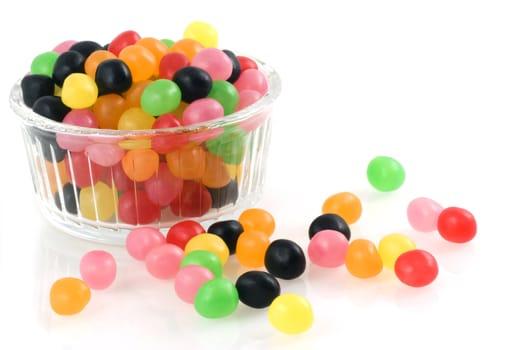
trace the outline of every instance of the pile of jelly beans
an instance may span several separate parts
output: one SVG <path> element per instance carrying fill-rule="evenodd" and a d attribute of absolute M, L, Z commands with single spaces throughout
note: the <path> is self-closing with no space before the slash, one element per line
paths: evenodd
<path fill-rule="evenodd" d="M 221 208 L 237 201 L 247 136 L 264 122 L 263 115 L 220 127 L 209 127 L 203 124 L 244 109 L 263 97 L 269 89 L 267 79 L 255 60 L 218 47 L 218 35 L 216 29 L 207 23 L 196 21 L 187 25 L 182 39 L 175 41 L 142 36 L 131 30 L 120 33 L 104 46 L 94 41 L 65 41 L 50 51 L 39 54 L 32 61 L 29 74 L 20 81 L 24 104 L 41 116 L 68 125 L 93 129 L 87 135 L 75 132 L 52 133 L 35 127 L 31 128 L 31 137 L 41 145 L 38 166 L 48 179 L 57 209 L 100 222 L 116 221 L 131 225 L 148 224 L 159 220 L 165 207 L 176 217 L 200 217 L 213 208 Z M 116 135 L 97 135 L 96 129 L 112 129 L 130 132 Z M 168 127 L 170 132 L 160 132 Z"/>

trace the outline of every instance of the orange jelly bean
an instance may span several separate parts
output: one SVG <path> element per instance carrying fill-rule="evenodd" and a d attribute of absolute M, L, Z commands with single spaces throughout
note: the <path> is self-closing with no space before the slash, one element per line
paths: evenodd
<path fill-rule="evenodd" d="M 169 50 L 166 44 L 160 40 L 152 37 L 146 37 L 138 40 L 135 44 L 142 46 L 146 48 L 155 56 L 156 60 L 156 65 L 155 70 L 153 74 L 155 76 L 159 76 L 159 63 L 162 58 Z"/>
<path fill-rule="evenodd" d="M 117 58 L 112 52 L 105 50 L 96 50 L 90 54 L 87 58 L 84 63 L 84 67 L 85 73 L 91 77 L 91 78 L 95 79 L 96 71 L 100 63 L 108 59 Z"/>
<path fill-rule="evenodd" d="M 269 237 L 264 232 L 253 230 L 245 230 L 238 238 L 236 249 L 236 256 L 239 262 L 242 266 L 254 268 L 264 266 L 264 260 L 266 251 L 270 244 Z"/>
<path fill-rule="evenodd" d="M 138 182 L 147 180 L 151 177 L 158 171 L 159 163 L 159 155 L 154 151 L 150 149 L 134 149 L 128 151 L 121 161 L 124 172 L 130 179 Z"/>
<path fill-rule="evenodd" d="M 141 96 L 144 89 L 151 83 L 152 83 L 152 80 L 144 80 L 137 82 L 133 83 L 129 90 L 124 93 L 124 96 L 126 100 L 127 104 L 129 108 L 136 107 L 141 107 Z"/>
<path fill-rule="evenodd" d="M 185 38 L 180 40 L 179 40 L 173 44 L 169 50 L 169 52 L 179 52 L 183 54 L 191 61 L 196 54 L 204 48 L 202 44 L 193 39 Z"/>
<path fill-rule="evenodd" d="M 208 152 L 206 155 L 206 163 L 205 170 L 203 175 L 202 182 L 206 187 L 215 188 L 220 188 L 225 186 L 229 183 L 230 179 L 230 175 L 228 170 L 223 160 L 223 159 Z"/>
<path fill-rule="evenodd" d="M 333 195 L 327 198 L 323 204 L 322 209 L 322 214 L 331 213 L 336 214 L 342 217 L 349 225 L 355 223 L 360 217 L 362 213 L 362 207 L 361 200 L 355 194 L 348 192 L 341 192 Z"/>
<path fill-rule="evenodd" d="M 345 264 L 346 268 L 353 276 L 361 278 L 369 278 L 377 275 L 383 270 L 383 263 L 376 247 L 372 241 L 364 239 L 358 239 L 351 241 L 346 253 Z"/>
<path fill-rule="evenodd" d="M 242 212 L 237 220 L 241 223 L 244 230 L 253 230 L 260 231 L 266 234 L 268 237 L 272 235 L 275 229 L 275 221 L 273 217 L 270 213 L 263 209 L 259 208 L 251 208 Z"/>
<path fill-rule="evenodd" d="M 98 98 L 93 107 L 93 112 L 97 119 L 100 128 L 105 129 L 117 129 L 119 120 L 121 116 L 128 108 L 126 100 L 121 96 L 117 94 L 106 94 L 108 95 L 103 95 Z"/>
<path fill-rule="evenodd" d="M 174 176 L 187 180 L 201 179 L 203 176 L 205 171 L 206 157 L 206 152 L 201 147 L 192 145 L 166 154 L 166 158 L 169 169 Z"/>
<path fill-rule="evenodd" d="M 80 279 L 72 277 L 66 277 L 55 281 L 51 288 L 49 298 L 51 307 L 58 315 L 73 315 L 82 311 L 89 302 L 91 297 L 91 293 L 90 289 L 86 283 Z"/>
<path fill-rule="evenodd" d="M 125 62 L 129 68 L 131 72 L 133 82 L 150 79 L 153 75 L 156 69 L 158 64 L 154 55 L 154 54 L 145 47 L 140 45 L 131 45 L 124 48 L 119 54 L 119 58 Z"/>

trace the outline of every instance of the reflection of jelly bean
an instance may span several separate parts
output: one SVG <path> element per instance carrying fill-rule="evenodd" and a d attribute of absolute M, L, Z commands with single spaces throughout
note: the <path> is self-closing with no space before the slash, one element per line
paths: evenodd
<path fill-rule="evenodd" d="M 128 30 L 119 34 L 109 43 L 108 48 L 109 51 L 118 56 L 123 49 L 128 46 L 134 44 L 141 38 L 139 34 L 132 30 Z"/>
<path fill-rule="evenodd" d="M 195 265 L 202 266 L 208 269 L 213 273 L 214 277 L 221 277 L 223 272 L 223 266 L 218 256 L 214 253 L 210 251 L 199 250 L 193 251 L 186 254 L 185 255 L 180 265 L 180 269 L 186 266 Z"/>
<path fill-rule="evenodd" d="M 253 90 L 258 91 L 261 95 L 265 95 L 268 90 L 268 85 L 264 74 L 260 71 L 256 69 L 248 69 L 243 71 L 238 79 L 234 84 L 234 85 L 238 91 L 247 90 Z"/>
<path fill-rule="evenodd" d="M 66 183 L 62 188 L 63 202 L 64 206 L 62 206 L 62 199 L 57 191 L 54 198 L 55 204 L 59 210 L 63 210 L 63 207 L 69 213 L 73 214 L 77 214 L 78 210 L 78 200 L 80 193 L 80 189 L 74 186 L 70 183 Z"/>
<path fill-rule="evenodd" d="M 268 312 L 268 318 L 272 326 L 283 333 L 290 334 L 298 334 L 307 331 L 312 325 L 314 321 L 313 311 L 309 301 L 302 296 L 296 294 L 288 293 L 287 294 L 283 294 L 275 298 L 269 307 Z"/>
<path fill-rule="evenodd" d="M 208 269 L 202 266 L 194 265 L 188 265 L 180 268 L 176 276 L 174 284 L 175 291 L 178 297 L 187 303 L 193 304 L 197 292 L 202 285 L 206 282 L 214 278 L 213 273 Z"/>
<path fill-rule="evenodd" d="M 101 62 L 98 66 L 95 75 L 95 80 L 98 87 L 100 95 L 112 93 L 122 93 L 128 90 L 131 86 L 133 82 L 130 69 L 123 60 L 114 58 L 116 59 L 108 59 Z"/>
<path fill-rule="evenodd" d="M 313 264 L 327 268 L 332 268 L 340 266 L 344 263 L 347 249 L 349 245 L 345 236 L 340 232 L 328 229 L 317 232 L 310 240 L 307 251 L 309 258 Z"/>
<path fill-rule="evenodd" d="M 188 38 L 196 40 L 206 47 L 217 47 L 218 43 L 218 33 L 216 29 L 210 24 L 202 21 L 192 21 L 185 29 L 183 35 L 184 38 Z"/>
<path fill-rule="evenodd" d="M 162 207 L 171 203 L 174 198 L 178 195 L 182 188 L 183 184 L 183 180 L 172 175 L 165 163 L 160 163 L 157 172 L 145 182 L 145 191 L 151 202 Z"/>
<path fill-rule="evenodd" d="M 183 67 L 187 67 L 190 63 L 188 59 L 183 53 L 177 52 L 171 52 L 164 55 L 159 62 L 159 78 L 168 79 L 172 80 L 174 77 L 176 72 Z"/>
<path fill-rule="evenodd" d="M 96 71 L 99 64 L 105 60 L 109 59 L 113 59 L 117 57 L 111 52 L 104 50 L 98 50 L 89 55 L 85 61 L 84 65 L 85 73 L 93 79 L 95 79 L 96 75 Z"/>
<path fill-rule="evenodd" d="M 350 241 L 351 233 L 350 228 L 342 217 L 336 214 L 331 213 L 327 213 L 319 216 L 312 221 L 309 227 L 309 238 L 313 239 L 312 238 L 317 232 L 328 229 L 333 230 L 340 232 Z"/>
<path fill-rule="evenodd" d="M 100 290 L 108 288 L 114 281 L 116 277 L 117 269 L 116 262 L 113 256 L 109 252 L 102 250 L 93 250 L 85 254 L 80 261 L 80 273 L 83 279 L 89 286 L 92 289 Z"/>
<path fill-rule="evenodd" d="M 181 98 L 181 92 L 177 85 L 173 81 L 165 79 L 158 79 L 146 86 L 142 93 L 141 100 L 141 108 L 147 113 L 151 115 L 159 115 L 170 112 L 176 108 L 180 102 Z"/>
<path fill-rule="evenodd" d="M 436 230 L 437 228 L 438 217 L 443 209 L 443 208 L 440 204 L 429 198 L 420 197 L 413 200 L 408 204 L 407 211 L 407 217 L 409 222 L 413 229 L 422 232 L 431 232 Z"/>
<path fill-rule="evenodd" d="M 223 240 L 219 236 L 212 234 L 205 233 L 203 234 L 199 234 L 191 238 L 187 243 L 184 249 L 185 253 L 197 250 L 205 250 L 214 252 L 220 259 L 222 265 L 225 265 L 229 257 L 229 250 L 227 246 Z"/>
<path fill-rule="evenodd" d="M 193 39 L 185 38 L 177 41 L 169 48 L 169 52 L 179 52 L 183 54 L 191 61 L 198 52 L 204 48 L 202 44 Z"/>
<path fill-rule="evenodd" d="M 73 315 L 82 311 L 89 302 L 91 297 L 91 292 L 88 285 L 80 279 L 72 277 L 66 277 L 55 281 L 51 287 L 49 297 L 51 307 L 53 311 L 60 315 Z"/>
<path fill-rule="evenodd" d="M 174 176 L 184 179 L 199 179 L 203 176 L 205 169 L 206 152 L 200 146 L 188 146 L 176 151 L 166 154 L 166 159 L 170 170 Z"/>
<path fill-rule="evenodd" d="M 232 62 L 230 59 L 223 51 L 216 48 L 204 48 L 195 55 L 191 61 L 191 66 L 198 67 L 204 70 L 209 73 L 213 80 L 227 80 L 230 76 L 232 72 Z"/>
<path fill-rule="evenodd" d="M 33 59 L 31 64 L 30 69 L 31 74 L 35 74 L 44 75 L 50 77 L 52 77 L 54 66 L 59 56 L 58 52 L 51 51 L 40 54 Z"/>
<path fill-rule="evenodd" d="M 95 104 L 98 94 L 98 88 L 94 80 L 86 74 L 78 73 L 73 73 L 66 78 L 63 84 L 61 98 L 64 104 L 71 108 L 77 109 L 88 108 Z"/>
<path fill-rule="evenodd" d="M 112 166 L 116 164 L 121 160 L 124 155 L 125 151 L 116 145 L 110 144 L 90 144 L 85 149 L 85 153 L 91 160 L 93 162 L 102 166 L 108 167 Z"/>
<path fill-rule="evenodd" d="M 242 226 L 246 230 L 253 230 L 260 231 L 266 234 L 268 237 L 272 235 L 275 229 L 275 221 L 273 216 L 267 211 L 261 208 L 250 208 L 243 211 L 240 215 L 238 219 Z"/>
<path fill-rule="evenodd" d="M 372 159 L 367 166 L 367 177 L 369 182 L 376 190 L 384 192 L 395 191 L 401 187 L 405 180 L 405 171 L 403 167 L 396 159 L 385 156 L 379 156 Z"/>
<path fill-rule="evenodd" d="M 129 107 L 123 97 L 117 94 L 107 94 L 99 97 L 93 106 L 92 110 L 96 117 L 100 128 L 105 129 L 117 129 L 118 123 L 120 117 Z"/>
<path fill-rule="evenodd" d="M 204 233 L 205 229 L 197 221 L 191 220 L 183 220 L 178 222 L 171 226 L 167 233 L 166 238 L 167 243 L 176 245 L 185 250 L 186 243 L 195 236 Z"/>
<path fill-rule="evenodd" d="M 247 271 L 238 277 L 235 285 L 238 291 L 240 301 L 244 304 L 253 308 L 257 308 L 259 309 L 268 307 L 272 303 L 274 299 L 280 295 L 281 289 L 279 282 L 274 276 L 267 272 L 263 271 Z"/>
<path fill-rule="evenodd" d="M 174 215 L 185 217 L 198 217 L 203 215 L 208 212 L 211 207 L 211 197 L 209 192 L 203 184 L 189 180 L 185 180 L 183 184 L 182 190 L 178 196 L 171 202 L 170 206 Z"/>
<path fill-rule="evenodd" d="M 437 276 L 439 271 L 438 265 L 436 260 L 432 254 L 424 250 L 414 249 L 401 254 L 397 259 L 394 268 L 395 273 L 399 280 L 407 285 L 414 287 L 423 287 L 433 282 Z"/>
<path fill-rule="evenodd" d="M 205 70 L 198 67 L 186 66 L 188 67 L 182 67 L 177 70 L 172 79 L 179 87 L 181 92 L 181 97 L 183 101 L 189 103 L 207 96 L 212 87 L 212 77 Z"/>
<path fill-rule="evenodd" d="M 114 215 L 117 205 L 117 192 L 101 181 L 96 183 L 93 187 L 86 187 L 81 189 L 79 197 L 81 215 L 88 219 L 106 221 Z"/>
<path fill-rule="evenodd" d="M 208 227 L 207 232 L 218 236 L 224 241 L 228 248 L 231 255 L 236 253 L 236 246 L 239 235 L 243 232 L 243 228 L 239 221 L 235 220 L 226 220 L 224 221 L 219 221 L 215 222 Z"/>
<path fill-rule="evenodd" d="M 239 237 L 237 241 L 236 252 L 236 256 L 239 262 L 242 266 L 254 268 L 262 267 L 264 263 L 265 254 L 270 243 L 269 237 L 264 232 L 249 230 L 245 230 Z"/>
<path fill-rule="evenodd" d="M 442 210 L 438 218 L 437 225 L 438 232 L 445 240 L 456 243 L 464 243 L 473 239 L 477 232 L 477 224 L 475 218 L 471 212 L 463 208 L 457 207 L 449 207 Z"/>
<path fill-rule="evenodd" d="M 134 150 L 129 150 L 126 154 L 122 159 L 122 167 L 127 176 L 131 179 L 137 181 L 144 181 L 148 179 L 156 173 L 158 169 L 159 165 L 159 157 L 157 153 L 152 150 L 148 149 L 136 149 Z"/>
<path fill-rule="evenodd" d="M 138 45 L 130 45 L 122 49 L 119 54 L 118 57 L 126 63 L 130 70 L 133 82 L 144 80 L 151 78 L 155 72 L 155 70 L 157 63 L 156 58 L 153 53 L 143 46 Z"/>
<path fill-rule="evenodd" d="M 234 86 L 230 83 L 224 80 L 216 80 L 212 82 L 212 87 L 207 97 L 212 98 L 218 101 L 222 106 L 224 111 L 224 115 L 228 115 L 234 112 L 239 101 L 239 96 L 238 92 Z"/>
<path fill-rule="evenodd" d="M 142 224 L 149 224 L 159 219 L 161 214 L 160 207 L 150 202 L 145 192 L 140 190 L 135 191 L 131 190 L 124 193 L 120 196 L 118 204 L 118 216 L 122 222 L 133 225 Z"/>
<path fill-rule="evenodd" d="M 138 227 L 131 230 L 126 238 L 126 249 L 130 256 L 136 259 L 141 261 L 145 260 L 148 252 L 155 247 L 165 244 L 166 240 L 162 233 L 158 229 L 151 227 L 144 226 L 146 227 Z"/>
<path fill-rule="evenodd" d="M 306 264 L 306 260 L 304 252 L 296 242 L 288 239 L 278 239 L 271 242 L 266 251 L 264 261 L 265 266 L 268 272 L 278 278 L 289 280 L 297 278 L 305 272 Z"/>
<path fill-rule="evenodd" d="M 220 188 L 225 186 L 229 183 L 230 179 L 230 175 L 228 170 L 225 164 L 222 159 L 210 153 L 207 153 L 206 158 L 205 166 L 205 170 L 202 178 L 202 182 L 206 187 L 211 188 Z"/>
<path fill-rule="evenodd" d="M 148 85 L 152 83 L 152 80 L 144 80 L 137 82 L 133 83 L 131 87 L 124 93 L 124 98 L 125 96 L 126 103 L 129 108 L 134 107 L 141 107 L 141 96 L 144 90 Z"/>
<path fill-rule="evenodd" d="M 103 168 L 99 165 L 95 163 L 89 161 L 84 152 L 71 152 L 65 157 L 66 164 L 66 168 L 68 176 L 69 181 L 73 183 L 77 186 L 81 188 L 90 186 L 100 180 L 103 173 Z"/>
<path fill-rule="evenodd" d="M 160 279 L 170 279 L 175 277 L 179 269 L 182 260 L 184 256 L 183 250 L 179 246 L 168 244 L 164 244 L 152 248 L 147 254 L 145 260 L 146 269 L 153 277 Z"/>
<path fill-rule="evenodd" d="M 355 239 L 349 245 L 346 254 L 345 261 L 345 265 L 347 269 L 353 276 L 361 278 L 369 278 L 377 275 L 383 270 L 383 262 L 373 242 L 365 239 Z"/>
<path fill-rule="evenodd" d="M 355 223 L 360 217 L 362 212 L 362 208 L 361 201 L 355 194 L 348 192 L 341 192 L 330 196 L 324 201 L 322 208 L 322 213 L 332 213 L 337 214 L 343 218 L 348 225 Z"/>
<path fill-rule="evenodd" d="M 234 283 L 227 279 L 219 277 L 206 282 L 201 286 L 196 295 L 194 301 L 194 306 L 197 312 L 202 316 L 208 318 L 221 318 L 232 314 L 236 309 L 239 303 L 239 296 Z"/>
<path fill-rule="evenodd" d="M 52 79 L 46 75 L 42 75 L 30 74 L 32 75 L 27 75 L 22 79 L 21 84 L 22 94 L 25 105 L 31 108 L 37 99 L 43 96 L 50 96 L 54 94 L 55 85 Z"/>
<path fill-rule="evenodd" d="M 398 257 L 404 252 L 412 250 L 416 248 L 416 246 L 412 239 L 405 235 L 400 233 L 392 233 L 394 234 L 389 234 L 381 238 L 379 242 L 378 249 L 379 254 L 383 262 L 384 266 L 390 269 L 394 269 L 394 265 Z"/>

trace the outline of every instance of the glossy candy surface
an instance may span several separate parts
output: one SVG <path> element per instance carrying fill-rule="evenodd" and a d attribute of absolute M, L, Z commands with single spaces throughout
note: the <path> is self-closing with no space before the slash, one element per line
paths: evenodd
<path fill-rule="evenodd" d="M 388 192 L 397 190 L 402 186 L 405 180 L 405 171 L 402 165 L 394 158 L 386 156 L 377 156 L 370 161 L 367 167 L 367 177 L 370 184 L 377 190 L 383 192 Z"/>
<path fill-rule="evenodd" d="M 80 265 L 80 273 L 84 282 L 92 289 L 101 290 L 108 288 L 114 281 L 116 277 L 117 269 L 116 261 L 112 254 L 103 250 L 92 250 L 87 253 L 81 258 Z"/>
<path fill-rule="evenodd" d="M 376 247 L 372 241 L 365 239 L 358 239 L 351 241 L 346 252 L 345 261 L 345 265 L 350 274 L 359 278 L 369 278 L 377 275 L 383 270 L 383 264 L 381 256 L 380 256 Z"/>
<path fill-rule="evenodd" d="M 178 246 L 170 244 L 162 244 L 154 247 L 150 249 L 145 258 L 145 263 L 147 271 L 153 276 L 159 279 L 170 279 L 175 277 L 180 267 L 181 262 L 184 256 L 184 251 Z"/>
<path fill-rule="evenodd" d="M 73 315 L 82 311 L 89 302 L 91 298 L 91 292 L 89 287 L 85 282 L 80 279 L 72 277 L 65 277 L 55 281 L 51 287 L 49 297 L 50 305 L 54 312 L 60 315 Z"/>
<path fill-rule="evenodd" d="M 309 238 L 312 239 L 315 234 L 320 231 L 327 230 L 333 230 L 337 231 L 341 233 L 345 236 L 347 240 L 350 240 L 351 234 L 350 228 L 342 217 L 336 214 L 331 213 L 327 213 L 319 216 L 314 219 L 311 223 L 309 227 Z"/>
<path fill-rule="evenodd" d="M 396 261 L 394 268 L 395 273 L 399 280 L 407 285 L 414 287 L 422 287 L 430 284 L 435 280 L 439 272 L 439 270 L 437 262 L 433 255 L 427 251 L 418 249 L 414 249 L 401 254 Z"/>
<path fill-rule="evenodd" d="M 196 265 L 186 265 L 178 270 L 174 283 L 175 291 L 178 297 L 187 303 L 192 304 L 199 289 L 204 283 L 214 278 L 213 273 L 208 269 L 202 266 Z"/>
<path fill-rule="evenodd" d="M 379 242 L 378 247 L 378 251 L 381 258 L 384 266 L 388 268 L 393 270 L 397 258 L 403 253 L 407 251 L 415 249 L 416 245 L 412 239 L 406 235 L 399 233 L 394 233 L 383 236 Z"/>
<path fill-rule="evenodd" d="M 279 282 L 274 276 L 267 272 L 263 271 L 247 271 L 237 278 L 235 285 L 238 292 L 240 301 L 244 304 L 253 308 L 261 309 L 270 306 L 274 299 L 280 295 L 281 289 Z"/>
<path fill-rule="evenodd" d="M 167 243 L 174 244 L 178 246 L 184 250 L 187 242 L 197 235 L 201 234 L 205 232 L 205 230 L 202 225 L 198 222 L 194 220 L 183 220 L 178 222 L 171 226 L 167 233 L 166 238 Z"/>
<path fill-rule="evenodd" d="M 445 240 L 456 243 L 465 243 L 471 241 L 476 236 L 477 230 L 477 224 L 474 215 L 469 211 L 463 208 L 457 207 L 449 207 L 442 210 L 439 215 L 437 223 L 437 228 L 439 233 Z"/>
<path fill-rule="evenodd" d="M 236 253 L 236 246 L 238 239 L 240 235 L 244 231 L 243 227 L 239 221 L 235 220 L 224 220 L 215 222 L 208 227 L 207 232 L 218 236 L 224 241 L 228 248 L 231 255 Z"/>
<path fill-rule="evenodd" d="M 157 229 L 153 227 L 144 226 L 135 228 L 130 231 L 126 238 L 126 249 L 130 256 L 137 260 L 144 261 L 149 251 L 154 248 L 158 246 L 166 244 L 166 240 L 162 233 Z"/>
<path fill-rule="evenodd" d="M 355 223 L 360 217 L 362 213 L 362 206 L 361 201 L 358 196 L 350 192 L 341 192 L 332 195 L 327 198 L 324 202 L 322 206 L 322 213 L 333 213 L 338 215 L 342 217 L 348 225 Z"/>
<path fill-rule="evenodd" d="M 306 267 L 306 258 L 304 253 L 300 246 L 294 241 L 287 239 L 278 239 L 271 242 L 265 253 L 264 264 L 268 272 L 275 276 L 275 277 L 288 280 L 297 278 L 302 275 Z"/>
<path fill-rule="evenodd" d="M 185 253 L 197 250 L 203 250 L 210 251 L 216 254 L 219 258 L 223 266 L 229 258 L 229 251 L 227 246 L 223 240 L 219 236 L 212 234 L 205 233 L 203 234 L 199 234 L 191 238 L 186 244 L 184 249 Z"/>
<path fill-rule="evenodd" d="M 197 312 L 202 316 L 208 318 L 220 318 L 225 317 L 233 313 L 236 309 L 239 303 L 239 295 L 233 282 L 227 279 L 221 277 L 217 277 L 204 283 L 197 292 L 194 301 L 194 306 Z"/>
<path fill-rule="evenodd" d="M 223 266 L 218 256 L 214 253 L 210 251 L 200 250 L 195 250 L 197 251 L 188 252 L 181 261 L 180 268 L 191 265 L 197 265 L 202 266 L 208 269 L 213 273 L 214 277 L 221 277 L 223 272 Z"/>
<path fill-rule="evenodd" d="M 307 248 L 307 254 L 312 263 L 319 266 L 327 268 L 332 268 L 340 266 L 344 264 L 345 258 L 349 243 L 345 236 L 341 232 L 327 229 L 317 232 L 311 239 Z"/>
<path fill-rule="evenodd" d="M 297 334 L 305 332 L 313 325 L 314 319 L 313 309 L 309 301 L 303 296 L 291 293 L 286 293 L 275 298 L 269 307 L 268 312 L 268 317 L 269 321 L 274 328 L 286 334 Z"/>
<path fill-rule="evenodd" d="M 264 233 L 269 237 L 274 233 L 275 227 L 275 220 L 272 214 L 266 210 L 261 208 L 250 208 L 243 211 L 239 216 L 238 220 L 242 226 L 246 230 L 253 230 L 260 231 Z"/>
<path fill-rule="evenodd" d="M 431 232 L 437 230 L 438 218 L 443 208 L 440 204 L 433 200 L 428 198 L 422 197 L 413 199 L 408 205 L 407 210 L 407 218 L 412 228 L 418 231 L 423 232 Z"/>
<path fill-rule="evenodd" d="M 240 265 L 247 267 L 255 268 L 264 266 L 265 253 L 270 243 L 269 238 L 265 232 L 246 229 L 238 238 L 236 248 L 236 256 Z"/>

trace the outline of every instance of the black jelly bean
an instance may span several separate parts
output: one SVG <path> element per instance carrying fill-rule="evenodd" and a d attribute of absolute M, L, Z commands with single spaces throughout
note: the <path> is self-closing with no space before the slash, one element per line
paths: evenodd
<path fill-rule="evenodd" d="M 238 201 L 239 191 L 237 181 L 231 180 L 226 186 L 219 188 L 207 188 L 210 194 L 211 194 L 212 204 L 211 203 L 212 208 L 221 208 L 227 205 L 236 203 L 237 199 Z"/>
<path fill-rule="evenodd" d="M 277 239 L 270 243 L 270 244 L 266 251 L 264 261 L 267 271 L 276 277 L 279 278 L 288 280 L 297 278 L 305 271 L 306 265 L 306 260 L 304 252 L 298 244 L 293 241 L 286 239 Z"/>
<path fill-rule="evenodd" d="M 114 58 L 116 59 L 109 59 L 101 62 L 98 66 L 95 75 L 95 81 L 98 87 L 99 93 L 100 95 L 114 93 L 122 93 L 128 90 L 132 84 L 132 77 L 130 69 L 124 61 Z"/>
<path fill-rule="evenodd" d="M 55 85 L 53 81 L 50 77 L 45 75 L 34 74 L 32 75 L 27 75 L 22 79 L 21 84 L 22 94 L 23 100 L 25 105 L 31 108 L 37 99 L 44 96 L 50 96 L 54 95 L 54 91 Z"/>
<path fill-rule="evenodd" d="M 80 53 L 76 51 L 66 51 L 59 55 L 54 65 L 52 77 L 55 84 L 61 87 L 63 83 L 68 76 L 73 73 L 85 73 L 84 67 L 85 57 Z"/>
<path fill-rule="evenodd" d="M 95 51 L 103 49 L 101 45 L 99 43 L 92 41 L 80 41 L 75 43 L 70 47 L 69 51 L 75 51 L 80 53 L 84 57 L 84 61 L 92 53 Z"/>
<path fill-rule="evenodd" d="M 232 64 L 233 68 L 230 77 L 226 80 L 232 84 L 238 79 L 241 73 L 241 66 L 239 61 L 236 56 L 232 51 L 225 49 L 224 48 L 223 52 L 229 57 L 232 62 Z"/>
<path fill-rule="evenodd" d="M 42 96 L 36 100 L 33 104 L 32 108 L 34 112 L 49 119 L 53 120 L 57 122 L 62 122 L 65 116 L 71 109 L 65 105 L 62 101 L 60 97 L 56 96 Z"/>
<path fill-rule="evenodd" d="M 261 309 L 270 306 L 273 300 L 280 295 L 281 291 L 280 284 L 274 276 L 264 271 L 248 271 L 239 276 L 235 285 L 238 292 L 239 300 L 244 304 L 253 308 Z"/>
<path fill-rule="evenodd" d="M 211 233 L 216 235 L 220 237 L 226 244 L 228 248 L 231 255 L 235 254 L 237 241 L 239 236 L 243 231 L 243 228 L 239 221 L 235 220 L 226 220 L 222 221 L 219 221 L 212 224 L 207 228 L 207 233 Z"/>
<path fill-rule="evenodd" d="M 79 197 L 80 189 L 70 183 L 66 183 L 62 189 L 63 197 L 63 201 L 65 205 L 65 210 L 72 214 L 77 214 L 78 210 L 78 204 L 76 199 Z M 54 196 L 55 204 L 59 210 L 62 210 L 62 202 L 58 192 Z"/>
<path fill-rule="evenodd" d="M 349 227 L 345 220 L 340 216 L 336 214 L 331 213 L 327 213 L 319 216 L 313 220 L 309 227 L 309 238 L 313 239 L 312 238 L 317 232 L 328 229 L 333 230 L 340 232 L 349 240 L 351 236 L 351 232 Z"/>
<path fill-rule="evenodd" d="M 212 77 L 204 70 L 197 67 L 188 66 L 180 69 L 176 72 L 172 80 L 177 84 L 180 89 L 183 102 L 190 103 L 195 100 L 206 97 L 209 93 L 212 87 Z"/>
<path fill-rule="evenodd" d="M 62 161 L 65 157 L 66 151 L 59 146 L 56 141 L 56 137 L 54 133 L 35 128 L 29 128 L 30 133 L 32 141 L 38 149 L 41 149 L 42 154 L 45 160 L 52 162 L 58 162 Z"/>

